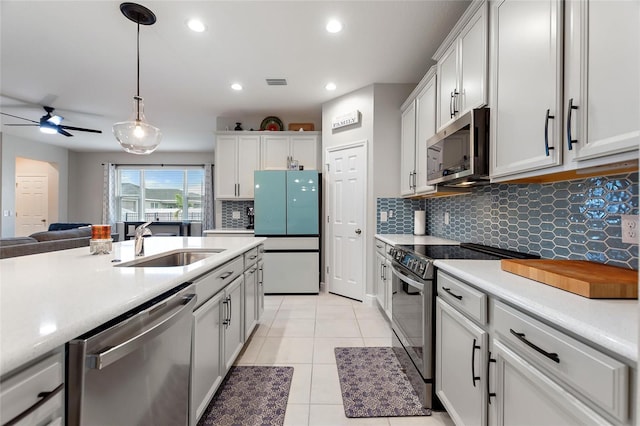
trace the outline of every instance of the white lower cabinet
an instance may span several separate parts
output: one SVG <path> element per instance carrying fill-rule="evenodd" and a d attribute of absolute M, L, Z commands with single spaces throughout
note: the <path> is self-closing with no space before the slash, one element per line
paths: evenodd
<path fill-rule="evenodd" d="M 391 288 L 392 284 L 391 263 L 387 256 L 387 245 L 383 242 L 379 240 L 376 240 L 376 262 L 375 289 L 376 299 L 379 306 L 385 313 L 388 319 L 391 320 Z"/>
<path fill-rule="evenodd" d="M 447 303 L 439 296 L 436 301 L 436 393 L 456 425 L 487 425 L 486 398 L 486 356 L 488 341 L 488 333 Z"/>
<path fill-rule="evenodd" d="M 194 312 L 194 330 L 192 352 L 191 405 L 190 419 L 199 419 L 207 407 L 224 376 L 222 369 L 220 350 L 222 346 L 221 333 L 222 325 L 221 304 L 225 296 L 225 292 L 220 292 L 204 304 Z M 190 423 L 195 425 L 195 420 Z"/>
<path fill-rule="evenodd" d="M 495 360 L 496 378 L 495 385 L 495 399 L 491 399 L 496 411 L 493 424 L 502 426 L 521 425 L 573 425 L 577 426 L 592 425 L 606 425 L 610 423 L 596 413 L 583 403 L 569 393 L 548 376 L 499 342 L 494 340 L 492 356 Z"/>
<path fill-rule="evenodd" d="M 244 320 L 245 327 L 244 332 L 245 340 L 247 340 L 251 335 L 257 323 L 258 309 L 258 265 L 254 263 L 244 273 L 244 297 L 245 301 Z"/>
<path fill-rule="evenodd" d="M 224 356 L 223 361 L 224 373 L 228 372 L 244 344 L 243 312 L 244 308 L 243 293 L 243 287 L 244 277 L 240 276 L 229 285 L 225 290 L 224 295 L 224 299 L 221 303 L 223 318 L 222 324 L 223 346 L 223 350 Z"/>
<path fill-rule="evenodd" d="M 569 335 L 551 322 L 543 322 L 533 317 L 530 313 L 500 301 L 477 286 L 471 285 L 443 271 L 438 271 L 437 278 L 436 321 L 436 392 L 456 425 L 526 426 L 600 425 L 631 426 L 637 414 L 630 402 L 635 394 L 629 366 L 592 346 L 586 341 Z"/>
<path fill-rule="evenodd" d="M 232 366 L 261 316 L 263 311 L 263 292 L 260 280 L 261 256 L 264 247 L 260 246 L 252 249 L 195 280 L 194 283 L 198 299 L 194 313 L 194 328 L 192 342 L 191 384 L 190 393 L 190 425 L 195 425 L 207 408 L 225 376 Z M 245 260 L 249 260 L 248 267 L 244 268 Z"/>
<path fill-rule="evenodd" d="M 2 380 L 0 395 L 0 424 L 5 425 L 9 424 L 23 426 L 63 425 L 65 399 L 64 384 L 64 349 L 62 348 L 54 354 Z"/>
<path fill-rule="evenodd" d="M 259 321 L 262 316 L 264 312 L 264 281 L 263 277 L 264 267 L 264 262 L 261 258 L 258 262 L 257 290 L 257 320 Z M 262 256 L 262 254 L 259 255 Z"/>

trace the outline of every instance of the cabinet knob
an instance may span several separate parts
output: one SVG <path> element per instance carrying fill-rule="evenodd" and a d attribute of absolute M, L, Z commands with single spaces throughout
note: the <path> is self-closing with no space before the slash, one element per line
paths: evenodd
<path fill-rule="evenodd" d="M 358 235 L 360 235 L 362 231 L 361 232 L 361 228 L 360 230 L 359 228 L 355 230 L 355 233 Z"/>

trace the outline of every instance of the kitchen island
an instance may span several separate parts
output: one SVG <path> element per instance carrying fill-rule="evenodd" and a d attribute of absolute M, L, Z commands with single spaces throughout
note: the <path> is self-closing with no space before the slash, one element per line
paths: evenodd
<path fill-rule="evenodd" d="M 113 244 L 113 251 L 107 255 L 92 255 L 87 247 L 0 260 L 0 377 L 5 377 L 14 370 L 38 358 L 63 345 L 68 341 L 100 325 L 185 282 L 190 281 L 261 244 L 265 238 L 245 237 L 145 237 L 145 259 L 162 253 L 180 249 L 205 250 L 223 250 L 200 261 L 185 266 L 152 268 L 128 267 L 116 267 L 117 264 L 135 260 L 133 240 Z"/>

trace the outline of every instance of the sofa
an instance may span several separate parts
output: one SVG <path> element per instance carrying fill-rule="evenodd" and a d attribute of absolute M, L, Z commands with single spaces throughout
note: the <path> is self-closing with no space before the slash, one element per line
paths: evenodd
<path fill-rule="evenodd" d="M 81 247 L 89 247 L 91 238 L 91 226 L 82 226 L 84 227 L 51 231 L 45 231 L 34 233 L 27 237 L 20 237 L 0 238 L 0 259 L 41 253 Z M 118 240 L 118 234 L 112 234 L 114 241 Z"/>

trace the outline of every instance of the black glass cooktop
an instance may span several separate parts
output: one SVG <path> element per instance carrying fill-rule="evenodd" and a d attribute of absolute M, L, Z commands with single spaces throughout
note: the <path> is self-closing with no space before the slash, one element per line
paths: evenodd
<path fill-rule="evenodd" d="M 514 258 L 518 259 L 533 258 L 539 258 L 539 256 L 486 246 L 478 244 L 466 243 L 462 243 L 459 245 L 404 245 L 399 247 L 426 259 L 458 259 L 481 260 L 497 260 L 505 258 Z"/>

